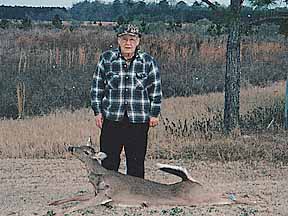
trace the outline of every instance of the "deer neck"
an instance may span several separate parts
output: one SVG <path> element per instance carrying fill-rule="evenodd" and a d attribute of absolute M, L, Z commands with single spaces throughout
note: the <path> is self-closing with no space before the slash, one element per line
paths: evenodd
<path fill-rule="evenodd" d="M 88 171 L 89 172 L 95 173 L 96 174 L 103 174 L 107 173 L 107 169 L 106 169 L 95 159 L 90 159 L 86 161 L 85 164 Z"/>

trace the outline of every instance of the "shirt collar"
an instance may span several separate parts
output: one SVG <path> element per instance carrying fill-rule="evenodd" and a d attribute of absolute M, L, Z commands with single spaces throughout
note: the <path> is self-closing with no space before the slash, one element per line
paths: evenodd
<path fill-rule="evenodd" d="M 144 62 L 143 59 L 140 54 L 140 50 L 137 48 L 135 52 L 135 54 L 133 58 L 134 59 L 135 59 L 142 62 L 142 63 Z M 122 56 L 120 48 L 118 48 L 114 51 L 116 51 L 116 55 L 114 56 L 117 57 L 112 60 L 114 60 L 122 58 Z"/>

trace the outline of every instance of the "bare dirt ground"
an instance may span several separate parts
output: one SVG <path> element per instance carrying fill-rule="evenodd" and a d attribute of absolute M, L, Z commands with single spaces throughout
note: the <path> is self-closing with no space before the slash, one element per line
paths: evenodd
<path fill-rule="evenodd" d="M 252 216 L 257 215 L 270 216 L 279 215 L 288 216 L 288 188 L 287 184 L 288 174 L 288 166 L 275 166 L 262 163 L 251 165 L 239 162 L 227 163 L 211 163 L 184 161 L 171 161 L 147 160 L 146 165 L 146 178 L 152 180 L 164 183 L 171 183 L 179 180 L 178 178 L 160 171 L 155 166 L 156 162 L 185 166 L 194 178 L 202 182 L 205 186 L 210 188 L 215 191 L 231 192 L 236 193 L 236 197 L 246 195 L 250 197 L 255 197 L 260 201 L 254 205 L 213 206 L 193 207 L 173 207 L 157 208 L 153 207 L 143 208 L 109 208 L 102 206 L 88 208 L 71 214 L 72 215 L 97 215 L 102 216 L 109 215 L 156 215 L 171 216 L 182 215 L 235 216 Z M 52 207 L 48 205 L 49 202 L 83 193 L 83 194 L 92 193 L 93 189 L 88 181 L 87 174 L 81 163 L 75 159 L 40 159 L 42 160 L 34 159 L 2 159 L 0 163 L 0 216 L 26 216 L 41 215 L 50 216 L 61 209 L 67 208 L 74 205 L 79 205 L 79 203 L 71 203 L 56 207 Z"/>

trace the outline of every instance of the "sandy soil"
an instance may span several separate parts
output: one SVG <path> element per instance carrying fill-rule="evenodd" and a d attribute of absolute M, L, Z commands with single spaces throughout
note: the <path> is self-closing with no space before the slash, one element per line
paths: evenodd
<path fill-rule="evenodd" d="M 247 205 L 190 207 L 140 208 L 109 208 L 102 206 L 88 208 L 71 214 L 72 215 L 126 215 L 161 215 L 166 216 L 185 215 L 234 216 L 247 216 L 262 215 L 260 216 L 288 215 L 288 188 L 287 184 L 288 174 L 288 166 L 274 166 L 261 163 L 250 165 L 238 162 L 232 163 L 211 163 L 184 161 L 164 161 L 148 160 L 146 163 L 146 178 L 163 183 L 171 183 L 179 180 L 178 178 L 162 172 L 155 167 L 155 163 L 158 162 L 185 166 L 194 178 L 202 182 L 205 186 L 210 188 L 215 191 L 232 192 L 236 193 L 236 197 L 246 195 L 258 199 L 259 203 L 252 205 Z M 23 216 L 43 215 L 50 216 L 61 209 L 67 208 L 74 205 L 79 205 L 79 203 L 71 203 L 56 207 L 49 206 L 48 203 L 56 200 L 73 196 L 79 194 L 83 194 L 92 193 L 93 189 L 88 181 L 87 174 L 81 163 L 75 159 L 56 159 L 42 160 L 6 159 L 0 161 L 0 215 Z"/>

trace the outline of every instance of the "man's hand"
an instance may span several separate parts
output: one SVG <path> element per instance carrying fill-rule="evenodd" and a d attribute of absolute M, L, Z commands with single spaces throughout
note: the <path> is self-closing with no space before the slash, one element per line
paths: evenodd
<path fill-rule="evenodd" d="M 154 127 L 158 125 L 159 122 L 159 118 L 154 117 L 150 117 L 149 124 L 150 127 Z"/>
<path fill-rule="evenodd" d="M 102 127 L 103 121 L 103 117 L 101 113 L 99 114 L 95 117 L 96 122 L 96 126 L 101 129 Z"/>

